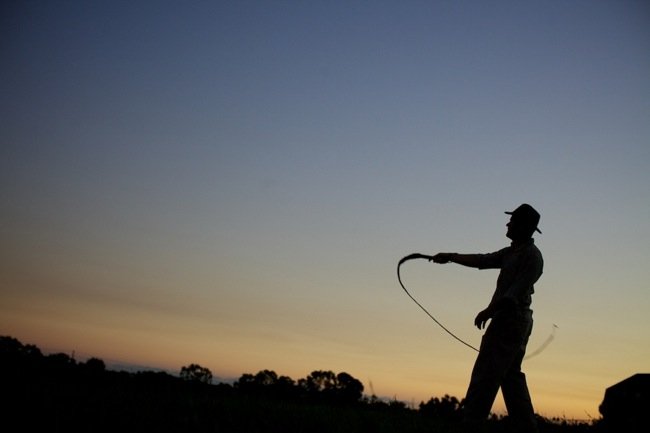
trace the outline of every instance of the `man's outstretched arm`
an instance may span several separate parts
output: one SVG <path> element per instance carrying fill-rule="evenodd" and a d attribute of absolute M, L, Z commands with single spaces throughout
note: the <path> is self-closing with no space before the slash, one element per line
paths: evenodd
<path fill-rule="evenodd" d="M 469 254 L 447 253 L 442 252 L 435 255 L 431 258 L 429 260 L 439 264 L 443 264 L 451 262 L 454 263 L 469 267 L 478 268 L 481 266 L 481 256 L 477 254 Z"/>

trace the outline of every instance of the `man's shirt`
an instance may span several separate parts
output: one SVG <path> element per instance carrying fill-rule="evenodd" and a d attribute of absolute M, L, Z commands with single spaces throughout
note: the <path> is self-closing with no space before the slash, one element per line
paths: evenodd
<path fill-rule="evenodd" d="M 543 271 L 543 257 L 532 238 L 519 244 L 513 242 L 510 246 L 495 252 L 486 254 L 479 254 L 479 269 L 500 269 L 495 291 L 492 298 L 492 303 L 508 298 L 513 301 L 518 311 L 526 311 L 530 309 L 535 282 L 539 279 Z"/>

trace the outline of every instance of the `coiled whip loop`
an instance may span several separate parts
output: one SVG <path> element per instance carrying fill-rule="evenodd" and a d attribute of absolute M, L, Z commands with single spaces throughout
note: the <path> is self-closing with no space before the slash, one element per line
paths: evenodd
<path fill-rule="evenodd" d="M 404 262 L 415 259 L 422 259 L 433 260 L 432 256 L 416 253 L 403 257 L 398 263 L 397 268 L 397 275 L 400 285 L 404 291 L 418 307 L 422 310 L 441 328 L 447 333 L 459 342 L 479 353 L 479 349 L 473 346 L 457 336 L 447 328 L 439 321 L 423 306 L 411 295 L 401 280 L 400 267 Z M 523 359 L 531 358 L 541 353 L 551 342 L 554 338 L 555 332 L 558 326 L 554 324 L 550 336 L 540 345 L 541 346 Z"/>
<path fill-rule="evenodd" d="M 439 326 L 446 332 L 455 339 L 461 343 L 477 352 L 480 350 L 468 343 L 457 336 L 447 328 L 440 322 L 423 306 L 411 295 L 403 283 L 401 279 L 400 268 L 403 263 L 410 260 L 415 259 L 426 259 L 431 260 L 432 256 L 423 255 L 423 254 L 416 253 L 407 256 L 401 259 L 398 264 L 397 269 L 397 274 L 398 280 L 401 286 L 404 291 L 415 303 L 421 309 Z"/>

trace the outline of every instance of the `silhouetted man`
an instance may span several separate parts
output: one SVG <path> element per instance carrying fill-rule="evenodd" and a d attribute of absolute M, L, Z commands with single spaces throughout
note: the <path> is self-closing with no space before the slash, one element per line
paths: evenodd
<path fill-rule="evenodd" d="M 501 388 L 508 414 L 520 432 L 538 432 L 525 375 L 520 369 L 533 324 L 531 305 L 531 297 L 534 292 L 533 286 L 542 274 L 543 258 L 532 237 L 535 231 L 542 233 L 537 227 L 541 215 L 529 204 L 523 204 L 512 212 L 505 212 L 511 215 L 506 235 L 512 241 L 510 246 L 489 254 L 438 253 L 430 259 L 441 264 L 451 262 L 480 269 L 500 269 L 495 291 L 488 306 L 476 316 L 474 323 L 481 330 L 491 321 L 482 338 L 480 349 L 473 370 L 464 405 L 464 421 L 468 429 L 481 423 L 488 417 L 499 388 Z"/>

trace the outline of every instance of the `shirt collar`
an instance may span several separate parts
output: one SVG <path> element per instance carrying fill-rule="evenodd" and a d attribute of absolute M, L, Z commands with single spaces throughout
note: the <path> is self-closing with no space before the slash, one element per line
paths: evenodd
<path fill-rule="evenodd" d="M 522 241 L 512 241 L 511 243 L 511 247 L 516 248 L 520 248 L 526 246 L 535 244 L 534 243 L 534 239 L 532 238 L 527 239 Z"/>

